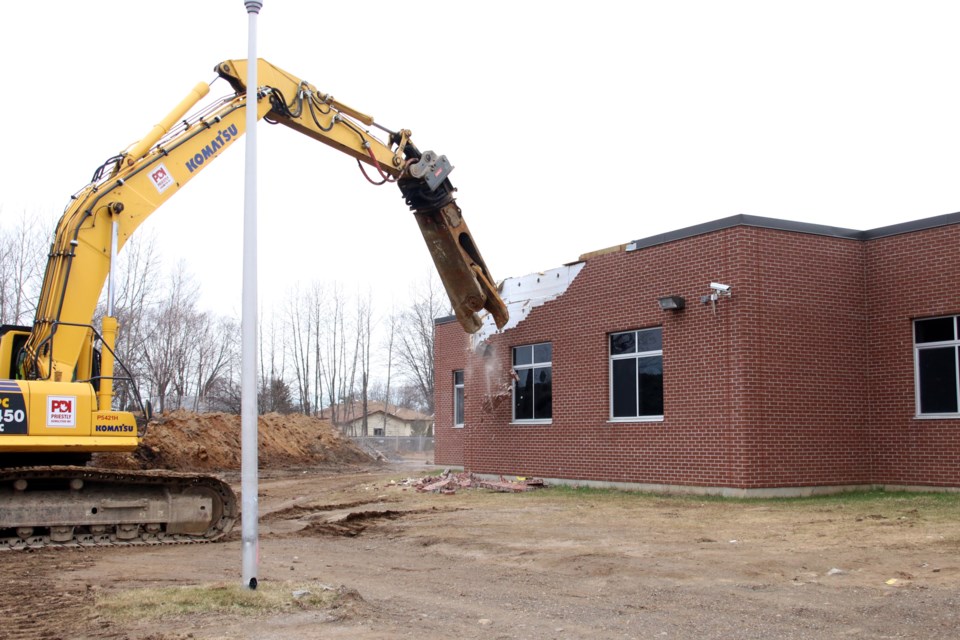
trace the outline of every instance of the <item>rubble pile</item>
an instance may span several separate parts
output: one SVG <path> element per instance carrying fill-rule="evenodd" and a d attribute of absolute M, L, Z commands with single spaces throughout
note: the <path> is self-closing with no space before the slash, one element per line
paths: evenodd
<path fill-rule="evenodd" d="M 452 473 L 449 469 L 445 469 L 440 475 L 415 478 L 409 478 L 400 482 L 390 482 L 394 485 L 405 487 L 413 487 L 419 492 L 427 492 L 443 494 L 453 494 L 462 489 L 479 488 L 502 492 L 515 493 L 529 491 L 546 485 L 542 479 L 536 479 L 518 478 L 514 481 L 505 480 L 501 475 L 497 481 L 482 479 L 469 472 Z"/>

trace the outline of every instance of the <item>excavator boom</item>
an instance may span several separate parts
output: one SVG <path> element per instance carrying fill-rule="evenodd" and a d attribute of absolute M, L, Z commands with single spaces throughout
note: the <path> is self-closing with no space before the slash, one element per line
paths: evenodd
<path fill-rule="evenodd" d="M 118 223 L 118 250 L 145 219 L 245 133 L 245 60 L 221 62 L 215 69 L 237 92 L 191 121 L 182 117 L 206 92 L 200 84 L 141 141 L 119 156 L 76 196 L 60 220 L 50 254 L 34 325 L 25 350 L 24 377 L 37 379 L 68 380 L 75 376 L 81 352 L 92 337 L 89 324 L 110 266 L 112 222 Z M 481 324 L 477 312 L 486 309 L 502 327 L 508 314 L 453 196 L 454 190 L 447 176 L 452 168 L 444 157 L 428 152 L 422 154 L 410 140 L 410 131 L 389 132 L 390 141 L 382 142 L 365 128 L 374 125 L 374 119 L 337 101 L 307 83 L 261 59 L 257 73 L 262 82 L 258 100 L 258 116 L 289 127 L 374 167 L 385 181 L 397 181 L 417 221 L 457 316 L 466 331 L 475 332 Z"/>

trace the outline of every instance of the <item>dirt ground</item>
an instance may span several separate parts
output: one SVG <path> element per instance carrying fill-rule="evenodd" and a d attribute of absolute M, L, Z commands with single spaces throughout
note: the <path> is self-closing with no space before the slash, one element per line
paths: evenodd
<path fill-rule="evenodd" d="M 238 526 L 225 543 L 0 553 L 0 638 L 144 640 L 465 638 L 949 638 L 960 628 L 960 521 L 956 498 L 885 496 L 776 501 L 741 501 L 548 488 L 518 494 L 469 489 L 446 495 L 418 492 L 404 481 L 434 469 L 421 460 L 400 464 L 335 461 L 304 467 L 286 464 L 264 469 L 260 483 L 260 580 L 263 587 L 333 589 L 343 596 L 333 608 L 287 610 L 281 613 L 219 611 L 117 619 L 107 613 L 107 605 L 121 594 L 172 586 L 240 584 L 242 551 Z"/>

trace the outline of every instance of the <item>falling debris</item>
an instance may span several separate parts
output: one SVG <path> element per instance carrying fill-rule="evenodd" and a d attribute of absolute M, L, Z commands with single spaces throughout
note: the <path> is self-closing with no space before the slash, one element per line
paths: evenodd
<path fill-rule="evenodd" d="M 485 414 L 492 414 L 505 401 L 512 398 L 514 384 L 518 379 L 516 372 L 512 369 L 508 372 L 499 376 L 497 380 L 493 380 L 494 376 L 488 365 L 487 368 L 486 376 L 488 392 L 483 395 L 481 406 L 482 410 Z M 489 362 L 494 362 L 490 358 Z"/>
<path fill-rule="evenodd" d="M 504 492 L 516 493 L 530 491 L 536 488 L 546 486 L 542 479 L 530 478 L 517 478 L 513 481 L 506 480 L 503 476 L 499 476 L 499 480 L 488 480 L 480 478 L 469 472 L 454 473 L 447 469 L 438 476 L 427 476 L 419 478 L 410 478 L 393 484 L 404 487 L 413 487 L 419 492 L 427 492 L 445 494 L 453 494 L 462 489 L 476 488 Z"/>

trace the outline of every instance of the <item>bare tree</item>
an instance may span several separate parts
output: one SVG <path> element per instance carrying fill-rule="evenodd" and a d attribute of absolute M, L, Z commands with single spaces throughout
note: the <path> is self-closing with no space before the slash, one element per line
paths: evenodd
<path fill-rule="evenodd" d="M 368 289 L 366 300 L 358 296 L 357 303 L 357 343 L 361 368 L 361 388 L 362 418 L 361 435 L 365 436 L 369 435 L 368 422 L 368 391 L 370 379 L 371 367 L 372 319 L 372 294 Z"/>
<path fill-rule="evenodd" d="M 321 319 L 323 315 L 323 307 L 322 302 L 324 295 L 322 286 L 316 282 L 311 285 L 310 293 L 307 297 L 308 302 L 307 315 L 308 320 L 314 332 L 313 346 L 314 356 L 313 360 L 314 364 L 315 377 L 313 383 L 313 406 L 316 414 L 321 415 L 323 410 L 324 376 L 321 339 L 320 335 Z"/>
<path fill-rule="evenodd" d="M 166 410 L 169 393 L 173 393 L 175 407 L 179 407 L 185 394 L 185 383 L 192 341 L 191 324 L 194 320 L 198 289 L 186 271 L 185 263 L 181 262 L 172 274 L 167 299 L 148 317 L 150 324 L 149 333 L 146 337 L 144 354 L 147 377 L 151 385 L 151 396 L 157 399 L 160 413 Z"/>
<path fill-rule="evenodd" d="M 412 303 L 403 313 L 401 326 L 398 333 L 399 342 L 397 355 L 399 363 L 404 372 L 408 375 L 420 394 L 420 405 L 427 409 L 426 413 L 432 414 L 434 403 L 434 319 L 450 313 L 448 300 L 440 284 L 432 274 L 411 292 Z"/>
<path fill-rule="evenodd" d="M 351 420 L 355 417 L 356 403 L 356 381 L 357 365 L 361 350 L 360 345 L 361 341 L 360 336 L 361 335 L 359 317 L 354 327 L 347 327 L 341 323 L 341 333 L 344 338 L 341 343 L 343 347 L 343 362 L 345 363 L 350 358 L 351 364 L 349 372 L 349 382 L 345 376 L 341 396 L 346 407 L 348 415 L 344 416 L 344 420 Z M 353 343 L 352 354 L 346 351 L 348 343 L 346 337 L 352 329 L 354 336 L 351 342 Z"/>
<path fill-rule="evenodd" d="M 241 411 L 241 397 L 242 393 L 240 381 L 239 366 L 239 355 L 237 355 L 222 376 L 214 379 L 206 395 L 206 405 L 210 411 L 221 411 L 239 415 Z"/>
<path fill-rule="evenodd" d="M 319 360 L 321 373 L 325 382 L 328 404 L 331 410 L 331 421 L 337 424 L 347 421 L 351 416 L 346 414 L 353 408 L 353 386 L 356 370 L 356 345 L 352 351 L 347 347 L 355 342 L 348 337 L 350 333 L 346 321 L 346 307 L 347 301 L 340 284 L 335 284 L 328 295 L 322 301 L 318 301 L 315 322 L 316 331 L 323 344 Z"/>
<path fill-rule="evenodd" d="M 0 324 L 26 325 L 32 321 L 40 291 L 47 252 L 44 248 L 46 243 L 46 234 L 36 228 L 38 226 L 24 212 L 14 227 L 0 229 Z"/>
<path fill-rule="evenodd" d="M 272 412 L 285 413 L 291 413 L 292 402 L 290 390 L 285 378 L 286 367 L 285 358 L 283 324 L 277 322 L 275 314 L 271 314 L 269 324 L 265 324 L 261 318 L 259 335 L 260 355 L 260 372 L 258 390 L 258 396 L 259 414 Z"/>
<path fill-rule="evenodd" d="M 421 389 L 418 384 L 408 382 L 398 385 L 392 395 L 395 402 L 395 406 L 413 410 L 423 413 L 430 414 L 431 408 L 425 404 L 425 400 Z"/>
<path fill-rule="evenodd" d="M 394 311 L 388 316 L 386 346 L 387 356 L 387 366 L 385 390 L 383 394 L 384 411 L 382 417 L 382 433 L 386 435 L 387 416 L 389 412 L 390 402 L 390 391 L 392 367 L 395 338 L 397 333 L 397 329 L 400 321 L 398 316 Z"/>
<path fill-rule="evenodd" d="M 314 381 L 312 377 L 314 349 L 313 344 L 315 336 L 311 329 L 310 315 L 311 301 L 300 294 L 299 288 L 295 287 L 289 296 L 286 306 L 286 321 L 289 339 L 287 346 L 291 353 L 296 383 L 299 408 L 300 412 L 309 416 L 315 405 L 311 404 L 311 394 Z"/>
<path fill-rule="evenodd" d="M 318 372 L 323 383 L 328 406 L 330 410 L 330 420 L 335 424 L 339 423 L 340 400 L 338 396 L 338 391 L 337 381 L 340 376 L 339 342 L 340 336 L 338 329 L 340 316 L 343 311 L 338 288 L 334 286 L 334 293 L 332 300 L 322 297 L 318 297 L 312 300 L 312 323 L 317 339 L 316 343 Z"/>
<path fill-rule="evenodd" d="M 196 412 L 215 391 L 222 379 L 232 371 L 232 365 L 238 358 L 238 350 L 237 337 L 240 332 L 236 322 L 227 318 L 216 318 L 207 312 L 199 315 L 195 342 L 196 346 L 194 368 L 196 396 L 193 407 Z"/>

